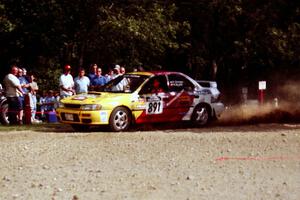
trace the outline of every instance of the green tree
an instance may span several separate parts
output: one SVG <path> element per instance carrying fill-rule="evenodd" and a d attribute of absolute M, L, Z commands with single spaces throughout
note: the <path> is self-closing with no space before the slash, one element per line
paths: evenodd
<path fill-rule="evenodd" d="M 75 71 L 77 67 L 86 67 L 91 63 L 95 62 L 100 64 L 115 63 L 121 63 L 131 67 L 139 64 L 150 65 L 164 62 L 164 58 L 166 50 L 178 49 L 180 45 L 177 39 L 178 35 L 187 35 L 189 32 L 189 24 L 185 22 L 176 22 L 173 17 L 177 7 L 173 4 L 168 5 L 156 3 L 151 1 L 114 1 L 116 2 L 91 0 L 83 1 L 66 0 L 66 1 L 29 0 L 20 2 L 15 0 L 3 0 L 8 19 L 15 27 L 10 34 L 5 37 L 0 38 L 2 46 L 6 48 L 7 63 L 15 62 L 36 71 L 41 79 L 48 81 L 54 81 L 53 77 L 57 75 L 64 64 L 68 63 L 72 65 Z"/>
<path fill-rule="evenodd" d="M 76 67 L 86 67 L 91 63 L 97 63 L 101 65 L 116 63 L 124 64 L 129 68 L 142 64 L 150 67 L 155 64 L 163 64 L 169 69 L 190 73 L 194 78 L 209 79 L 217 79 L 222 87 L 234 87 L 261 78 L 267 78 L 275 70 L 281 72 L 295 71 L 299 68 L 300 62 L 299 38 L 300 34 L 300 1 L 276 0 L 264 0 L 260 1 L 250 0 L 168 0 L 161 1 L 139 0 L 106 1 L 102 0 L 67 0 L 63 1 L 55 0 L 28 0 L 24 1 L 10 0 L 3 0 L 0 4 L 0 66 L 7 66 L 11 63 L 16 62 L 36 71 L 41 79 L 53 81 L 53 85 L 57 84 L 55 78 L 64 64 L 70 63 L 76 71 Z"/>
<path fill-rule="evenodd" d="M 15 27 L 15 25 L 9 21 L 9 20 L 6 15 L 6 12 L 5 5 L 0 3 L 0 34 L 1 34 L 13 31 Z"/>
<path fill-rule="evenodd" d="M 89 33 L 87 44 L 83 45 L 88 47 L 86 54 L 94 56 L 95 60 L 104 62 L 105 63 L 123 63 L 129 66 L 135 66 L 141 64 L 150 65 L 163 62 L 164 57 L 167 49 L 178 49 L 180 45 L 176 37 L 181 34 L 189 34 L 189 24 L 185 22 L 180 23 L 173 20 L 173 16 L 176 9 L 175 5 L 173 4 L 163 7 L 162 5 L 148 1 L 134 1 L 124 1 L 117 3 L 99 5 L 95 25 Z"/>
<path fill-rule="evenodd" d="M 191 25 L 191 48 L 188 56 L 194 70 L 199 71 L 199 78 L 211 78 L 208 73 L 211 69 L 211 62 L 216 61 L 219 67 L 218 71 L 224 81 L 227 77 L 229 81 L 233 82 L 238 81 L 242 73 L 246 74 L 249 79 L 254 79 L 264 75 L 272 70 L 288 66 L 299 66 L 299 17 L 300 7 L 298 1 L 276 0 L 253 1 L 245 0 L 213 0 L 215 1 L 202 0 L 196 1 L 192 0 L 176 1 L 179 10 L 177 16 L 189 21 Z"/>

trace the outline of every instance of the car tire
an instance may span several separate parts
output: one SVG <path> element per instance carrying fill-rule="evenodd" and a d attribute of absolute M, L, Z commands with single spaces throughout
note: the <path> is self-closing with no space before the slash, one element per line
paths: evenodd
<path fill-rule="evenodd" d="M 111 130 L 115 132 L 126 131 L 130 127 L 131 121 L 131 115 L 129 111 L 129 110 L 124 107 L 118 107 L 114 109 L 110 116 L 109 121 L 109 125 Z"/>
<path fill-rule="evenodd" d="M 199 126 L 203 126 L 207 124 L 208 124 L 211 119 L 211 116 L 210 116 L 208 107 L 205 105 L 200 105 L 196 106 L 193 112 L 191 120 L 194 125 Z"/>
<path fill-rule="evenodd" d="M 8 105 L 7 101 L 6 101 L 2 102 L 2 103 L 0 107 L 1 111 L 0 117 L 0 121 L 2 125 L 9 125 L 8 114 Z"/>
<path fill-rule="evenodd" d="M 86 132 L 90 130 L 90 126 L 87 125 L 73 124 L 71 125 L 74 130 L 80 132 Z"/>

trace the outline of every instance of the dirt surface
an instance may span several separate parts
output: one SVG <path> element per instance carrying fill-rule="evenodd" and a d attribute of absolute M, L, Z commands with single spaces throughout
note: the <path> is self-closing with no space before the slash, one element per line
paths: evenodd
<path fill-rule="evenodd" d="M 33 131 L 20 131 L 0 132 L 0 199 L 22 199 L 30 200 L 53 199 L 57 200 L 130 199 L 178 199 L 182 200 L 215 199 L 265 199 L 300 200 L 300 125 L 294 124 L 267 124 L 265 125 L 230 126 L 215 126 L 204 128 L 161 128 L 157 126 L 148 131 L 148 126 L 142 130 L 121 133 L 99 132 L 79 133 L 74 132 L 67 126 L 54 126 Z"/>

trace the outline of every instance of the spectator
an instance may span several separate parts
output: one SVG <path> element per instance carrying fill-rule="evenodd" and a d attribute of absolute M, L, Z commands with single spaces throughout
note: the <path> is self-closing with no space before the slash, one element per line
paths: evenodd
<path fill-rule="evenodd" d="M 26 68 L 22 68 L 23 76 L 29 84 L 30 81 L 30 79 L 27 75 L 27 71 Z"/>
<path fill-rule="evenodd" d="M 120 74 L 122 75 L 126 73 L 125 67 L 120 67 Z"/>
<path fill-rule="evenodd" d="M 19 94 L 24 95 L 19 79 L 17 77 L 18 71 L 18 67 L 14 64 L 11 68 L 11 72 L 7 75 L 5 77 L 3 81 L 6 91 L 6 95 L 8 103 L 8 117 L 10 124 L 21 124 L 23 123 L 20 112 L 21 111 L 21 107 L 19 99 Z"/>
<path fill-rule="evenodd" d="M 97 69 L 97 73 L 96 75 L 92 81 L 91 84 L 92 85 L 91 89 L 96 89 L 101 86 L 107 83 L 106 77 L 104 76 L 102 76 L 102 69 L 100 68 Z"/>
<path fill-rule="evenodd" d="M 54 93 L 54 91 L 53 90 L 49 90 L 45 99 L 45 103 L 46 107 L 45 106 L 46 115 L 49 111 L 50 112 L 56 111 L 55 110 L 56 96 L 55 98 Z"/>
<path fill-rule="evenodd" d="M 93 80 L 97 73 L 98 66 L 96 65 L 98 64 L 92 64 L 90 68 L 90 74 L 89 72 L 88 76 L 91 82 Z"/>
<path fill-rule="evenodd" d="M 24 95 L 19 95 L 20 107 L 20 119 L 23 119 L 24 114 L 25 100 L 25 96 L 28 95 L 29 89 L 29 83 L 23 72 L 24 71 L 20 68 L 19 67 L 17 76 L 20 82 Z M 25 71 L 25 75 L 27 72 L 28 71 Z"/>
<path fill-rule="evenodd" d="M 113 79 L 114 73 L 112 69 L 110 68 L 108 72 L 105 76 L 107 81 L 108 82 Z"/>
<path fill-rule="evenodd" d="M 120 66 L 119 65 L 115 65 L 115 68 L 113 70 L 112 79 L 113 79 L 121 75 L 120 72 Z"/>
<path fill-rule="evenodd" d="M 55 111 L 56 97 L 54 96 L 54 92 L 53 90 L 49 90 L 45 97 L 44 96 L 41 102 L 40 100 L 41 104 L 41 112 L 43 113 L 43 117 L 42 119 L 44 120 L 49 119 L 49 112 L 53 112 Z"/>
<path fill-rule="evenodd" d="M 46 100 L 47 92 L 45 91 L 44 90 L 39 100 L 40 109 L 41 113 L 41 119 L 44 120 L 45 118 L 45 112 L 47 108 L 46 109 L 47 105 L 46 104 Z"/>
<path fill-rule="evenodd" d="M 27 77 L 27 72 L 25 68 L 22 69 L 20 68 L 19 67 L 17 76 L 20 81 L 20 82 L 23 92 L 27 94 L 29 91 L 29 81 Z M 24 69 L 25 71 L 22 70 Z"/>
<path fill-rule="evenodd" d="M 70 74 L 71 70 L 71 66 L 69 65 L 65 65 L 64 69 L 64 73 L 60 76 L 59 80 L 60 94 L 60 98 L 63 99 L 63 98 L 71 96 L 75 94 L 74 85 L 74 81 L 72 75 Z"/>
<path fill-rule="evenodd" d="M 76 94 L 85 93 L 89 92 L 88 91 L 88 87 L 90 86 L 90 79 L 86 76 L 85 75 L 85 70 L 82 68 L 80 68 L 79 71 L 79 73 L 77 77 L 75 77 L 74 82 L 75 84 L 75 88 Z"/>
<path fill-rule="evenodd" d="M 29 77 L 30 82 L 29 83 L 29 91 L 30 89 L 29 96 L 30 100 L 31 116 L 31 122 L 35 123 L 39 123 L 40 121 L 36 119 L 37 102 L 37 98 L 36 95 L 39 88 L 38 87 L 37 82 L 35 82 L 35 78 L 34 74 L 30 74 Z"/>
<path fill-rule="evenodd" d="M 54 109 L 58 108 L 59 100 L 60 102 L 60 97 L 59 92 L 54 92 L 55 101 L 54 108 Z"/>

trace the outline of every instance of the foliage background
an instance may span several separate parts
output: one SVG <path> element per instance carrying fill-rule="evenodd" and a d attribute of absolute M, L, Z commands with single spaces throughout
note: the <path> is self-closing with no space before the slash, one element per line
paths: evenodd
<path fill-rule="evenodd" d="M 154 70 L 159 64 L 164 69 L 184 72 L 198 79 L 216 80 L 228 101 L 234 102 L 239 99 L 236 93 L 243 87 L 247 87 L 254 98 L 257 94 L 257 80 L 266 80 L 270 90 L 269 95 L 271 99 L 275 94 L 277 85 L 286 80 L 298 80 L 300 60 L 300 2 L 288 0 L 168 0 L 161 1 L 137 0 L 46 0 L 2 0 L 0 4 L 0 51 L 1 79 L 8 73 L 11 64 L 15 63 L 36 73 L 41 89 L 56 89 L 59 75 L 64 64 L 71 64 L 75 76 L 78 67 L 83 67 L 88 70 L 91 63 L 97 63 L 105 71 L 116 63 L 123 65 L 129 70 L 141 66 L 148 70 Z"/>

